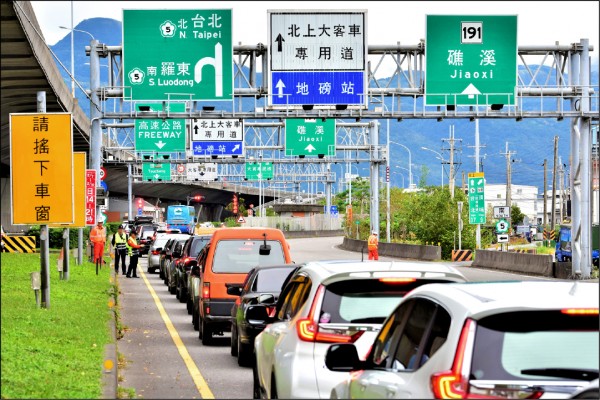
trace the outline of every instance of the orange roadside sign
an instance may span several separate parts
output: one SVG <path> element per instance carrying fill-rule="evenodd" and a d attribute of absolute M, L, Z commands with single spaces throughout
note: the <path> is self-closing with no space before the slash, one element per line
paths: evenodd
<path fill-rule="evenodd" d="M 52 225 L 53 228 L 86 228 L 86 221 L 85 214 L 86 216 L 85 198 L 86 176 L 87 154 L 84 152 L 73 152 L 74 166 L 74 201 L 73 205 L 74 213 L 74 224 L 62 224 Z"/>
<path fill-rule="evenodd" d="M 28 224 L 72 224 L 74 220 L 74 201 L 72 118 L 71 113 L 31 113 L 29 114 L 10 114 L 11 188 L 11 219 L 13 225 Z"/>

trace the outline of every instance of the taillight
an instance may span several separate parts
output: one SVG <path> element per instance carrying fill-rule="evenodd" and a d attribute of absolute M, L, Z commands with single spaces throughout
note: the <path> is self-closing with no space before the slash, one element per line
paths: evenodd
<path fill-rule="evenodd" d="M 158 255 L 161 253 L 159 251 L 153 250 L 152 251 L 152 255 Z"/>
<path fill-rule="evenodd" d="M 210 297 L 210 284 L 209 282 L 205 282 L 203 283 L 202 292 L 202 298 L 205 299 L 211 298 Z"/>
<path fill-rule="evenodd" d="M 320 330 L 319 326 L 314 320 L 314 316 L 321 297 L 325 287 L 321 285 L 317 290 L 311 308 L 307 317 L 302 319 L 298 320 L 296 326 L 299 339 L 310 342 L 333 343 L 354 343 L 365 331 L 357 331 L 350 333 L 346 328 L 338 329 L 328 329 Z"/>
<path fill-rule="evenodd" d="M 380 278 L 379 281 L 384 283 L 401 284 L 408 283 L 412 283 L 416 281 L 416 278 L 398 278 L 391 277 L 387 278 Z"/>
<path fill-rule="evenodd" d="M 465 353 L 467 345 L 471 332 L 474 331 L 475 325 L 472 319 L 467 319 L 462 329 L 451 370 L 433 374 L 431 378 L 432 389 L 434 393 L 434 397 L 438 399 L 458 399 L 465 398 L 467 394 L 468 378 L 464 376 L 462 371 L 465 359 Z"/>
<path fill-rule="evenodd" d="M 599 313 L 599 309 L 597 308 L 571 308 L 569 309 L 563 309 L 562 308 L 561 313 L 571 315 L 598 315 Z"/>

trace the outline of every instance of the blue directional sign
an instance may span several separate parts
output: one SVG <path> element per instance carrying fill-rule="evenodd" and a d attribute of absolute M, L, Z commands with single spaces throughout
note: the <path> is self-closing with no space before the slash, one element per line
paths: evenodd
<path fill-rule="evenodd" d="M 193 157 L 214 156 L 243 156 L 243 146 L 241 142 L 237 141 L 221 141 L 218 140 L 214 141 L 192 141 Z"/>
<path fill-rule="evenodd" d="M 269 28 L 269 86 L 273 89 L 269 95 L 269 105 L 274 107 L 296 105 L 344 105 L 363 108 L 367 106 L 367 71 L 368 49 L 366 32 L 367 10 L 268 10 Z"/>
<path fill-rule="evenodd" d="M 338 206 L 334 205 L 331 205 L 329 211 L 330 215 L 337 217 L 339 214 Z M 325 213 L 327 210 L 327 206 L 324 206 Z"/>
<path fill-rule="evenodd" d="M 364 73 L 355 71 L 328 72 L 317 72 L 303 71 L 301 72 L 272 72 L 272 105 L 297 105 L 308 104 L 333 105 L 337 104 L 360 105 L 365 102 Z"/>

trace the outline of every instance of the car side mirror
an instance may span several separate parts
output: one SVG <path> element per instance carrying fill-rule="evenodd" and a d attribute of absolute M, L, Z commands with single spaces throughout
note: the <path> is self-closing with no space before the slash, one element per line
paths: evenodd
<path fill-rule="evenodd" d="M 246 319 L 249 323 L 254 325 L 265 324 L 269 323 L 273 319 L 269 317 L 267 309 L 264 305 L 250 305 L 246 311 Z"/>
<path fill-rule="evenodd" d="M 160 248 L 157 248 L 156 251 L 158 252 L 160 252 L 164 249 Z"/>
<path fill-rule="evenodd" d="M 360 370 L 365 368 L 365 362 L 361 361 L 356 348 L 354 344 L 334 344 L 329 347 L 325 356 L 325 364 L 328 369 L 332 371 L 345 372 Z"/>
<path fill-rule="evenodd" d="M 180 258 L 182 254 L 181 255 L 181 251 L 174 250 L 172 253 L 172 258 Z"/>
<path fill-rule="evenodd" d="M 262 304 L 266 304 L 270 305 L 275 304 L 276 300 L 274 295 L 272 294 L 268 294 L 264 293 L 266 294 L 260 294 L 257 300 L 258 303 Z"/>

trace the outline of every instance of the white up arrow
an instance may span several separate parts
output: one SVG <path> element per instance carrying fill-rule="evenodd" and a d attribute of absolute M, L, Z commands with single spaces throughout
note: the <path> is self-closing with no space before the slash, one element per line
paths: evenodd
<path fill-rule="evenodd" d="M 317 149 L 313 146 L 311 145 L 313 144 L 309 144 L 305 149 L 306 150 L 310 153 L 315 150 Z"/>
<path fill-rule="evenodd" d="M 282 80 L 280 79 L 276 85 L 276 87 L 278 90 L 278 96 L 279 98 L 283 98 L 283 88 L 285 88 L 286 87 Z"/>
<path fill-rule="evenodd" d="M 461 94 L 466 95 L 468 95 L 469 100 L 474 98 L 474 95 L 478 95 L 482 93 L 472 84 L 469 84 Z"/>

